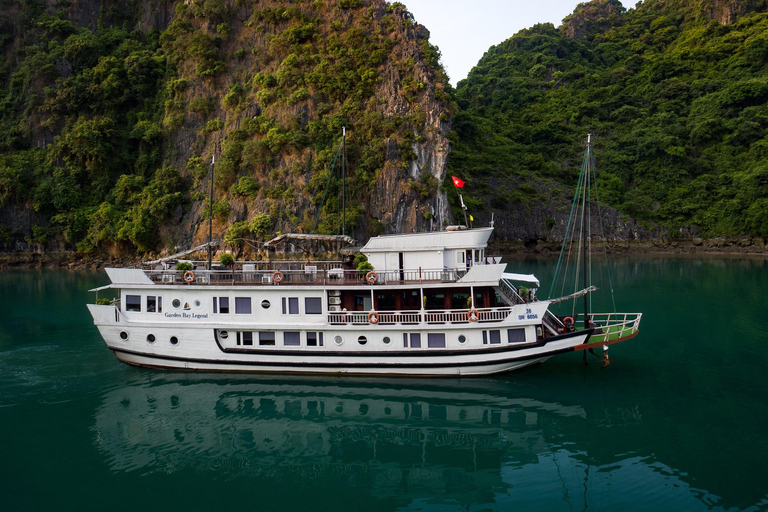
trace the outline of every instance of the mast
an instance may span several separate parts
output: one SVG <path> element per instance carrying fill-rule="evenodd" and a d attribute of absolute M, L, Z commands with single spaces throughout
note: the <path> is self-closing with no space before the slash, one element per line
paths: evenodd
<path fill-rule="evenodd" d="M 345 179 L 346 181 L 345 172 L 345 143 L 346 129 L 347 128 L 343 127 L 342 148 L 342 236 L 345 236 L 346 218 L 345 193 Z"/>
<path fill-rule="evenodd" d="M 213 208 L 214 177 L 215 152 L 212 157 L 211 168 L 210 184 L 209 207 L 209 215 L 208 252 L 207 270 L 211 271 L 212 263 L 212 230 Z"/>
<path fill-rule="evenodd" d="M 586 151 L 585 176 L 582 192 L 584 196 L 583 200 L 584 210 L 581 217 L 586 221 L 583 222 L 582 235 L 583 283 L 583 289 L 588 288 L 587 265 L 587 245 L 590 241 L 587 233 L 588 229 L 588 224 L 590 220 L 586 213 L 586 209 L 592 207 L 587 200 L 587 194 L 589 189 L 589 185 L 591 165 L 591 134 L 588 135 Z M 585 330 L 588 327 L 587 323 L 588 313 L 588 304 L 586 293 L 583 298 L 584 304 L 584 317 L 583 322 Z"/>

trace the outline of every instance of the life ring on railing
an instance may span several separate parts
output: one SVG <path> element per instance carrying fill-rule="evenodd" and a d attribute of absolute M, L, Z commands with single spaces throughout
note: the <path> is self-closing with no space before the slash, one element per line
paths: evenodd
<path fill-rule="evenodd" d="M 567 330 L 570 331 L 573 329 L 574 325 L 574 320 L 572 317 L 568 316 L 563 319 L 563 323 Z"/>
<path fill-rule="evenodd" d="M 188 283 L 194 282 L 195 278 L 195 274 L 191 271 L 186 271 L 183 276 L 183 280 Z"/>
<path fill-rule="evenodd" d="M 377 274 L 373 271 L 369 271 L 366 275 L 365 277 L 366 281 L 370 284 L 372 284 L 376 283 L 378 278 Z"/>
<path fill-rule="evenodd" d="M 274 283 L 278 284 L 282 282 L 284 278 L 284 276 L 282 272 L 278 270 L 273 273 L 272 278 Z"/>
<path fill-rule="evenodd" d="M 376 311 L 371 311 L 368 315 L 368 322 L 371 324 L 377 324 L 379 321 L 379 315 Z"/>
<path fill-rule="evenodd" d="M 479 314 L 477 310 L 476 309 L 472 309 L 468 311 L 467 316 L 468 320 L 472 322 L 476 322 L 479 318 Z"/>

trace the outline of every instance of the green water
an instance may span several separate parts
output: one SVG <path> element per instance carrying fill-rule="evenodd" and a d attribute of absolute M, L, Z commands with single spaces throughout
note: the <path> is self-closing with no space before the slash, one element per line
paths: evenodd
<path fill-rule="evenodd" d="M 108 282 L 104 274 L 51 271 L 3 271 L 0 276 L 0 511 L 47 510 L 368 510 L 480 511 L 485 510 L 768 510 L 768 392 L 767 263 L 762 260 L 632 258 L 616 262 L 611 268 L 618 310 L 644 312 L 640 337 L 611 348 L 612 364 L 603 370 L 598 362 L 583 367 L 580 354 L 565 354 L 528 370 L 491 378 L 452 380 L 394 380 L 203 375 L 140 370 L 121 365 L 105 347 L 83 305 L 94 297 L 85 290 Z M 547 292 L 553 261 L 521 261 L 514 264 L 515 271 L 537 273 Z"/>

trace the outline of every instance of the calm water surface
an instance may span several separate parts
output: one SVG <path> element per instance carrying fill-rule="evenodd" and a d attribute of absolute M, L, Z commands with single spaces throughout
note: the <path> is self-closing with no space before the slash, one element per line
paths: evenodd
<path fill-rule="evenodd" d="M 566 354 L 524 371 L 491 378 L 424 380 L 234 376 L 156 372 L 131 368 L 116 362 L 93 326 L 84 304 L 94 297 L 86 290 L 107 283 L 106 274 L 51 271 L 3 271 L 0 277 L 0 510 L 277 510 L 402 511 L 561 510 L 768 510 L 768 378 L 767 262 L 760 260 L 633 258 L 615 262 L 611 268 L 618 310 L 644 312 L 640 337 L 611 348 L 612 364 L 603 370 L 596 360 L 583 367 L 580 354 Z M 554 261 L 515 261 L 514 271 L 537 273 L 547 293 Z"/>

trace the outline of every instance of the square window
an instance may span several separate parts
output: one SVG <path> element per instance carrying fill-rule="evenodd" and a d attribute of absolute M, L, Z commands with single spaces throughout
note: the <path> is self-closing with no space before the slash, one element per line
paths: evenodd
<path fill-rule="evenodd" d="M 126 311 L 130 311 L 139 312 L 141 311 L 141 296 L 137 295 L 126 295 Z"/>
<path fill-rule="evenodd" d="M 421 337 L 420 333 L 411 333 L 410 336 L 410 347 L 413 348 L 421 348 Z"/>
<path fill-rule="evenodd" d="M 259 345 L 264 345 L 275 346 L 275 332 L 259 332 Z"/>
<path fill-rule="evenodd" d="M 501 343 L 500 330 L 490 330 L 489 333 L 490 340 L 490 344 L 499 344 Z"/>
<path fill-rule="evenodd" d="M 317 333 L 315 332 L 307 332 L 306 336 L 307 340 L 307 346 L 318 346 L 318 342 Z"/>
<path fill-rule="evenodd" d="M 146 311 L 149 312 L 156 312 L 157 306 L 157 297 L 153 296 L 147 296 L 146 301 Z"/>
<path fill-rule="evenodd" d="M 300 332 L 284 332 L 284 346 L 300 346 Z"/>
<path fill-rule="evenodd" d="M 307 297 L 305 300 L 305 314 L 322 314 L 322 302 L 321 298 Z"/>
<path fill-rule="evenodd" d="M 235 297 L 235 314 L 251 314 L 252 310 L 251 305 L 251 297 Z"/>
<path fill-rule="evenodd" d="M 299 299 L 297 298 L 288 298 L 288 314 L 299 314 Z"/>
<path fill-rule="evenodd" d="M 445 348 L 446 344 L 445 343 L 445 333 L 428 333 L 428 337 L 427 340 L 428 344 L 428 348 Z"/>
<path fill-rule="evenodd" d="M 229 298 L 227 297 L 220 297 L 219 300 L 219 312 L 222 314 L 229 314 Z"/>
<path fill-rule="evenodd" d="M 525 330 L 526 329 L 520 328 L 516 329 L 507 329 L 508 337 L 508 343 L 518 343 L 526 341 Z"/>
<path fill-rule="evenodd" d="M 242 344 L 252 346 L 253 344 L 253 332 L 248 331 L 242 333 Z"/>

